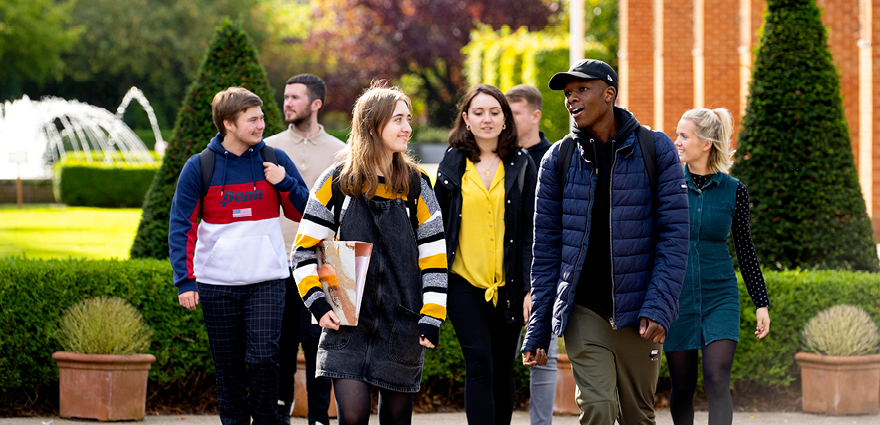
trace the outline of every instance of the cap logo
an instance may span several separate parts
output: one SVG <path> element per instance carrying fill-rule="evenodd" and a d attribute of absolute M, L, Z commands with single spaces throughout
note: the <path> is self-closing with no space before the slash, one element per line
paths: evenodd
<path fill-rule="evenodd" d="M 607 80 L 611 82 L 613 82 L 613 80 L 610 75 L 606 75 Z"/>

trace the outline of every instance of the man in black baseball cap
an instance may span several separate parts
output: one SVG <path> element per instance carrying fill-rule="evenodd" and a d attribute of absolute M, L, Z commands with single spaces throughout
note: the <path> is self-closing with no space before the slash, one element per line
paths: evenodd
<path fill-rule="evenodd" d="M 602 80 L 615 89 L 616 94 L 618 90 L 618 78 L 616 73 L 612 67 L 606 63 L 600 60 L 590 59 L 584 59 L 572 66 L 568 72 L 558 72 L 550 79 L 549 86 L 551 90 L 563 90 L 570 78 L 575 78 L 583 80 Z"/>
<path fill-rule="evenodd" d="M 578 389 L 576 399 L 581 411 L 580 424 L 614 424 L 616 419 L 621 425 L 654 423 L 653 403 L 666 329 L 677 319 L 678 302 L 688 258 L 688 195 L 676 150 L 670 137 L 642 126 L 628 110 L 613 106 L 618 94 L 618 76 L 607 63 L 589 58 L 550 78 L 549 88 L 563 91 L 566 106 L 576 125 L 570 134 L 551 147 L 542 165 L 535 205 L 531 313 L 522 349 L 524 365 L 528 367 L 545 362 L 551 333 L 563 336 Z"/>

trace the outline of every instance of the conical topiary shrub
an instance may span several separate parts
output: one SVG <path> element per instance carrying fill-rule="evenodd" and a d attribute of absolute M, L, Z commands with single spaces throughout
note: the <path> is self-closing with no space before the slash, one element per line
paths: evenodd
<path fill-rule="evenodd" d="M 775 269 L 801 268 L 880 270 L 871 227 L 858 179 L 840 93 L 839 78 L 828 47 L 826 33 L 815 0 L 768 0 L 766 18 L 754 68 L 743 126 L 739 136 L 735 162 L 731 174 L 747 185 L 753 204 L 751 222 L 756 251 L 764 266 Z"/>
<path fill-rule="evenodd" d="M 264 101 L 262 108 L 265 115 L 266 127 L 264 131 L 266 135 L 276 134 L 283 130 L 280 112 L 274 101 L 274 94 L 268 82 L 264 68 L 259 63 L 256 51 L 248 37 L 239 26 L 226 19 L 219 26 L 200 65 L 196 79 L 191 85 L 177 116 L 172 137 L 160 167 L 146 196 L 141 219 L 131 251 L 131 258 L 151 258 L 164 259 L 169 257 L 168 237 L 170 209 L 179 174 L 188 158 L 204 149 L 217 131 L 212 120 L 211 103 L 215 94 L 231 86 L 239 86 L 249 89 Z"/>

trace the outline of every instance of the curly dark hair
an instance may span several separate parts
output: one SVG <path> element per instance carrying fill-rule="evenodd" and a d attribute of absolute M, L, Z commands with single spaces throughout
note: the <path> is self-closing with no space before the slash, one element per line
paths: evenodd
<path fill-rule="evenodd" d="M 467 112 L 474 97 L 482 93 L 493 97 L 500 103 L 506 128 L 501 131 L 495 153 L 497 153 L 502 161 L 507 161 L 518 150 L 518 135 L 515 122 L 511 108 L 504 94 L 495 86 L 484 84 L 476 84 L 464 95 L 457 109 L 457 117 L 448 139 L 449 145 L 462 150 L 473 163 L 480 163 L 480 149 L 476 142 L 472 133 L 467 128 L 467 124 L 464 120 L 463 113 Z"/>

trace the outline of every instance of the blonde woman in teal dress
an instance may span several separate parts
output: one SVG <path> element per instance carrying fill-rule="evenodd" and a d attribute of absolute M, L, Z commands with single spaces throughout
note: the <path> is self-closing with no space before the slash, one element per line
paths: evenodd
<path fill-rule="evenodd" d="M 732 424 L 732 404 L 729 386 L 733 360 L 739 335 L 740 307 L 736 277 L 727 245 L 728 234 L 732 234 L 742 276 L 748 291 L 756 307 L 757 328 L 754 335 L 763 339 L 769 332 L 769 300 L 750 233 L 748 193 L 744 184 L 727 174 L 731 164 L 730 140 L 733 132 L 733 121 L 729 112 L 724 108 L 713 109 L 700 108 L 687 111 L 678 124 L 675 144 L 684 167 L 689 199 L 690 231 L 689 257 L 686 275 L 679 301 L 679 319 L 670 326 L 664 345 L 671 382 L 670 409 L 675 425 L 694 424 L 693 400 L 697 382 L 698 351 L 702 351 L 703 382 L 709 405 L 709 425 Z"/>

